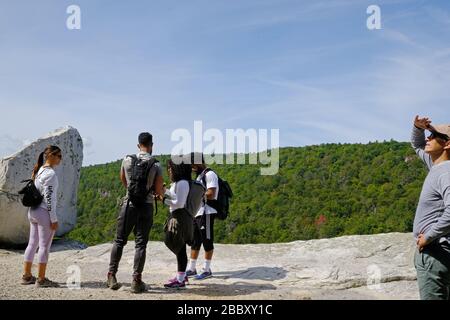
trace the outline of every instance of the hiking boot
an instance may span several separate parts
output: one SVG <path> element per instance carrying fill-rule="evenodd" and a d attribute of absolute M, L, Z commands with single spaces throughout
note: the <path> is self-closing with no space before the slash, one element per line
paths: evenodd
<path fill-rule="evenodd" d="M 174 289 L 182 289 L 186 288 L 186 280 L 182 282 L 179 282 L 176 278 L 174 279 L 173 279 L 164 285 L 165 288 Z"/>
<path fill-rule="evenodd" d="M 28 285 L 35 284 L 36 280 L 37 279 L 33 276 L 32 275 L 28 276 L 25 276 L 25 274 L 22 278 L 21 284 L 24 285 Z"/>
<path fill-rule="evenodd" d="M 112 290 L 118 290 L 121 286 L 117 281 L 115 274 L 109 272 L 107 276 L 107 287 L 111 289 Z"/>
<path fill-rule="evenodd" d="M 202 280 L 212 277 L 212 273 L 211 270 L 207 271 L 203 270 L 203 271 L 200 275 L 196 275 L 195 278 L 197 280 Z"/>
<path fill-rule="evenodd" d="M 140 276 L 138 277 L 133 277 L 133 280 L 131 286 L 131 292 L 134 293 L 142 293 L 146 291 L 147 291 L 147 289 L 146 284 L 142 281 Z"/>
<path fill-rule="evenodd" d="M 197 272 L 195 268 L 192 272 L 192 270 L 187 270 L 186 273 L 186 277 L 192 277 L 197 275 Z"/>
<path fill-rule="evenodd" d="M 52 281 L 47 278 L 45 278 L 41 280 L 39 279 L 37 279 L 35 283 L 36 288 L 58 288 L 60 287 L 58 283 Z"/>

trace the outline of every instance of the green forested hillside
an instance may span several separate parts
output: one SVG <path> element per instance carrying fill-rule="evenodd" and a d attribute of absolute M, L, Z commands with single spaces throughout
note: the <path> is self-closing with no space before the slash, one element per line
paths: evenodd
<path fill-rule="evenodd" d="M 235 194 L 231 207 L 231 216 L 225 221 L 216 223 L 216 240 L 223 243 L 247 243 L 280 242 L 354 234 L 366 234 L 397 231 L 402 232 L 411 231 L 415 209 L 426 170 L 414 153 L 409 144 L 392 141 L 383 143 L 357 144 L 330 144 L 317 146 L 280 148 L 280 174 L 273 176 L 260 176 L 258 165 L 212 165 L 221 177 L 230 183 Z M 78 197 L 78 221 L 76 229 L 70 233 L 69 237 L 91 245 L 111 241 L 114 236 L 118 200 L 126 193 L 119 180 L 120 160 L 109 164 L 84 167 L 82 171 Z M 161 240 L 163 226 L 168 210 L 160 205 L 150 237 L 155 240 Z M 165 165 L 166 156 L 160 156 L 160 162 Z"/>

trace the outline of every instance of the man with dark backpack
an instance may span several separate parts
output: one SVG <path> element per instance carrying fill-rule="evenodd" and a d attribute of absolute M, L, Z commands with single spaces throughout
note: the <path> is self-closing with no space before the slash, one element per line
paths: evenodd
<path fill-rule="evenodd" d="M 222 220 L 226 220 L 229 214 L 229 204 L 230 200 L 233 196 L 231 188 L 227 181 L 223 180 L 218 175 L 218 184 L 219 190 L 217 195 L 217 199 L 207 199 L 206 204 L 213 208 L 217 211 L 216 214 L 216 219 Z M 211 168 L 206 168 L 203 173 L 202 177 L 202 181 L 205 186 L 207 185 L 207 181 L 206 176 L 210 171 L 214 172 Z"/>
<path fill-rule="evenodd" d="M 197 175 L 197 181 L 201 181 L 206 188 L 205 199 L 201 207 L 196 214 L 194 220 L 194 240 L 191 249 L 191 257 L 186 274 L 187 277 L 194 276 L 196 280 L 201 280 L 212 277 L 211 265 L 214 249 L 214 220 L 217 218 L 223 220 L 228 216 L 229 204 L 229 200 L 232 196 L 231 189 L 226 181 L 220 179 L 216 173 L 205 165 L 203 154 L 199 154 L 193 153 L 191 161 L 193 170 Z M 199 254 L 200 249 L 203 244 L 205 252 L 205 263 L 201 274 L 197 274 L 196 268 L 196 264 Z"/>
<path fill-rule="evenodd" d="M 140 151 L 135 155 L 127 155 L 123 161 L 120 174 L 120 178 L 123 184 L 127 189 L 127 194 L 122 204 L 117 222 L 117 232 L 112 249 L 108 275 L 107 284 L 110 289 L 117 290 L 120 286 L 116 279 L 116 275 L 124 246 L 126 245 L 129 235 L 133 230 L 135 237 L 135 249 L 133 280 L 131 287 L 132 293 L 140 293 L 146 291 L 146 286 L 142 279 L 142 274 L 144 267 L 146 256 L 146 247 L 149 239 L 149 235 L 153 222 L 153 207 L 156 203 L 155 196 L 163 197 L 163 186 L 162 171 L 159 163 L 155 158 L 151 156 L 153 144 L 152 137 L 150 133 L 145 132 L 140 134 L 138 138 L 139 143 L 138 147 Z"/>

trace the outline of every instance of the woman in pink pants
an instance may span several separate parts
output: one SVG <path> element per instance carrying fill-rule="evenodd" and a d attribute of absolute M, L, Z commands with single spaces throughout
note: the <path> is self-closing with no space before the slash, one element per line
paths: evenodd
<path fill-rule="evenodd" d="M 56 230 L 58 226 L 58 221 L 56 213 L 57 200 L 58 178 L 54 170 L 55 167 L 59 165 L 62 159 L 62 154 L 60 148 L 56 146 L 48 146 L 39 156 L 37 163 L 33 169 L 32 178 L 35 182 L 36 188 L 40 191 L 44 198 L 42 202 L 38 207 L 29 209 L 28 216 L 30 223 L 30 235 L 29 242 L 24 255 L 24 273 L 22 280 L 22 285 L 36 284 L 36 287 L 58 287 L 58 284 L 46 278 L 45 276 L 50 247 Z M 37 256 L 38 264 L 38 279 L 33 276 L 31 271 L 34 257 L 38 248 Z"/>

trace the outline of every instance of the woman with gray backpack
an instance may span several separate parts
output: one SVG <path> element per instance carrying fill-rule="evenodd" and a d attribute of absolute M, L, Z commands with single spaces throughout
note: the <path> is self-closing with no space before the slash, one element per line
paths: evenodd
<path fill-rule="evenodd" d="M 165 234 L 165 245 L 176 255 L 178 268 L 176 276 L 168 281 L 164 286 L 168 288 L 178 289 L 185 288 L 188 281 L 186 274 L 186 269 L 188 261 L 186 244 L 191 245 L 193 238 L 193 212 L 197 210 L 201 203 L 205 190 L 201 184 L 192 181 L 191 176 L 192 169 L 190 164 L 181 163 L 176 165 L 173 160 L 169 160 L 167 164 L 168 175 L 172 183 L 169 189 L 165 190 L 165 194 L 163 199 L 163 203 L 169 206 L 170 215 L 167 220 L 164 228 Z"/>
<path fill-rule="evenodd" d="M 58 227 L 58 220 L 56 211 L 57 203 L 58 178 L 54 169 L 59 165 L 62 159 L 61 149 L 56 146 L 49 146 L 39 155 L 37 163 L 33 170 L 31 179 L 23 182 L 28 182 L 27 186 L 18 193 L 22 195 L 22 202 L 25 206 L 30 207 L 28 214 L 28 218 L 30 222 L 30 233 L 29 242 L 24 255 L 24 272 L 21 284 L 28 285 L 34 284 L 38 287 L 58 287 L 58 284 L 45 277 L 50 248 L 55 233 Z M 32 275 L 32 266 L 35 255 L 38 248 L 38 279 Z"/>

